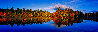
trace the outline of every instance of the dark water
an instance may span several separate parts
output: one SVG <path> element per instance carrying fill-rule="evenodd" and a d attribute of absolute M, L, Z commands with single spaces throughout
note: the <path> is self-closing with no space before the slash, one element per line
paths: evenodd
<path fill-rule="evenodd" d="M 35 23 L 31 24 L 27 24 L 21 25 L 23 24 L 17 25 L 19 24 L 13 24 L 13 27 L 11 26 L 12 24 L 4 25 L 5 23 L 1 25 L 0 26 L 0 32 L 98 32 L 98 22 L 90 19 L 83 19 L 83 21 L 79 23 L 80 22 L 76 23 L 73 23 L 69 25 L 63 25 L 57 26 L 60 24 L 54 24 L 56 23 L 52 21 L 54 20 L 51 20 L 45 23 L 44 21 L 42 24 L 35 24 L 37 23 L 33 24 Z"/>

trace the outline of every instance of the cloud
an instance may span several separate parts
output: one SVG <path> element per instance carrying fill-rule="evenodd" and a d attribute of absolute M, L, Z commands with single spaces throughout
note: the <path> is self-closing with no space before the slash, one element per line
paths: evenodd
<path fill-rule="evenodd" d="M 80 1 L 78 0 L 73 0 L 71 1 L 69 2 L 71 3 Z"/>
<path fill-rule="evenodd" d="M 82 14 L 89 13 L 98 12 L 98 10 L 80 10 L 84 13 Z"/>
<path fill-rule="evenodd" d="M 69 8 L 65 5 L 57 4 L 55 6 L 51 6 L 50 8 L 55 10 L 60 7 L 62 9 Z"/>
<path fill-rule="evenodd" d="M 51 9 L 55 10 L 59 8 L 60 7 L 62 9 L 69 8 L 65 5 L 59 4 L 55 4 L 57 5 L 46 7 L 48 8 L 38 8 L 41 9 Z"/>

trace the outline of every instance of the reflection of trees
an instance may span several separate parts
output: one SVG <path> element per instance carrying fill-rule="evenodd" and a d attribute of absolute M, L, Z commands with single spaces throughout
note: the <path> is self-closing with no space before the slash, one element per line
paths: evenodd
<path fill-rule="evenodd" d="M 58 26 L 59 27 L 62 25 L 70 26 L 71 25 L 72 27 L 73 23 L 79 23 L 83 22 L 83 19 L 81 18 L 71 18 L 63 19 L 57 18 L 59 19 L 53 19 L 53 20 Z"/>
<path fill-rule="evenodd" d="M 98 19 L 97 17 L 85 17 L 84 20 L 92 20 L 98 22 L 97 18 Z"/>
<path fill-rule="evenodd" d="M 0 18 L 3 20 L 0 21 L 0 25 L 9 25 L 9 24 L 13 27 L 14 24 L 17 24 L 18 27 L 20 24 L 24 26 L 26 25 L 24 24 L 42 24 L 43 22 L 47 22 L 51 20 L 52 19 L 41 17 L 33 17 L 33 18 L 21 19 L 9 18 L 10 19 L 4 18 Z M 7 20 L 4 20 L 5 19 Z"/>
<path fill-rule="evenodd" d="M 42 24 L 43 22 L 47 22 L 51 20 L 53 20 L 53 22 L 55 22 L 56 26 L 57 24 L 59 28 L 62 24 L 63 25 L 69 26 L 74 24 L 72 23 L 81 23 L 83 19 L 79 18 L 74 18 L 76 17 L 70 18 L 57 18 L 45 17 L 38 17 L 26 18 L 20 17 L 22 18 L 2 18 L 4 17 L 0 18 L 3 20 L 0 21 L 0 25 L 9 25 L 9 24 L 13 27 L 14 24 L 17 24 L 17 26 L 21 25 L 25 26 L 25 24 Z"/>

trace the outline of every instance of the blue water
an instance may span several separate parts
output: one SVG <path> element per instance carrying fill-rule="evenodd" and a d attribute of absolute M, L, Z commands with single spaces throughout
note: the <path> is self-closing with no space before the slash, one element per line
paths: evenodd
<path fill-rule="evenodd" d="M 17 24 L 14 24 L 13 27 L 9 24 L 10 25 L 0 25 L 0 32 L 98 32 L 98 22 L 89 20 L 83 20 L 83 22 L 79 23 L 73 23 L 73 25 L 71 26 L 66 26 L 62 27 L 64 26 L 60 27 L 57 27 L 57 26 L 53 21 L 52 19 L 50 22 L 48 22 L 41 24 L 30 24 L 32 25 L 28 24 L 25 24 L 25 26 L 21 25 L 17 26 Z"/>

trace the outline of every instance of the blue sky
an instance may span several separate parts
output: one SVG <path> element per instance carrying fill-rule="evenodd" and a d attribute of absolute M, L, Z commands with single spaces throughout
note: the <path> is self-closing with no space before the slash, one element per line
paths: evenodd
<path fill-rule="evenodd" d="M 64 9 L 66 8 L 70 8 L 69 7 L 73 9 L 73 10 L 77 10 L 82 11 L 85 13 L 86 12 L 94 11 L 98 11 L 98 7 L 97 9 L 98 5 L 98 0 L 0 0 L 0 8 L 1 8 L 5 9 L 9 7 L 10 9 L 13 5 L 14 9 L 18 8 L 22 9 L 23 8 L 35 10 L 38 9 L 46 10 L 50 12 L 55 12 L 55 10 L 53 9 L 60 7 Z"/>

